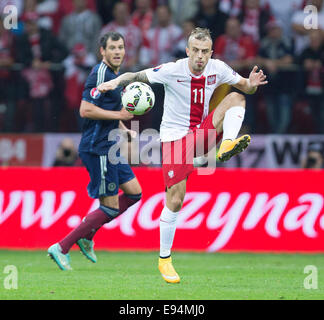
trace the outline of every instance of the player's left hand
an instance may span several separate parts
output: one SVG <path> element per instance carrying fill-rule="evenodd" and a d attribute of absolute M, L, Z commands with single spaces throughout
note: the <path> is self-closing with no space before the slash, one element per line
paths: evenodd
<path fill-rule="evenodd" d="M 118 85 L 117 80 L 116 82 L 114 78 L 113 80 L 112 80 L 105 82 L 101 83 L 97 88 L 100 93 L 104 93 L 110 90 L 115 90 Z"/>
<path fill-rule="evenodd" d="M 254 67 L 249 76 L 249 79 L 251 87 L 257 87 L 261 85 L 265 85 L 269 82 L 267 81 L 266 80 L 266 76 L 261 69 L 257 72 L 258 68 L 259 67 L 255 66 Z"/>

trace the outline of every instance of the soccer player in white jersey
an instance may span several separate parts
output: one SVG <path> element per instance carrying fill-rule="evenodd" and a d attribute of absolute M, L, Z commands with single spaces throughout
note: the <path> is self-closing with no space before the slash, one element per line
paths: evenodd
<path fill-rule="evenodd" d="M 165 91 L 164 111 L 160 129 L 160 136 L 162 144 L 162 167 L 166 190 L 166 204 L 162 211 L 160 218 L 160 248 L 159 269 L 164 280 L 171 283 L 178 283 L 180 279 L 172 264 L 171 255 L 171 249 L 175 233 L 177 216 L 182 206 L 186 191 L 187 178 L 193 170 L 193 157 L 207 153 L 222 137 L 222 141 L 217 157 L 223 162 L 245 149 L 250 141 L 250 136 L 246 135 L 237 138 L 244 118 L 245 110 L 245 98 L 242 94 L 234 92 L 227 95 L 209 115 L 209 102 L 214 91 L 219 85 L 226 83 L 233 86 L 246 94 L 254 94 L 258 86 L 267 84 L 266 77 L 263 72 L 255 65 L 248 78 L 242 77 L 220 60 L 211 59 L 212 53 L 212 40 L 208 29 L 196 28 L 189 37 L 186 51 L 188 58 L 164 64 L 160 66 L 135 73 L 126 73 L 113 80 L 100 84 L 97 89 L 103 93 L 109 90 L 113 90 L 118 86 L 125 86 L 132 82 L 137 81 L 149 83 L 160 83 L 164 85 Z M 200 154 L 196 151 L 203 148 Z M 181 160 L 179 163 L 179 152 Z"/>

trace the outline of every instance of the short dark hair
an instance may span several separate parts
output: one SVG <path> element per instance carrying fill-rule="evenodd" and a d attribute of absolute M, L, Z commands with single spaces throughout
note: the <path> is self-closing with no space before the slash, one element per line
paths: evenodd
<path fill-rule="evenodd" d="M 125 40 L 123 36 L 120 33 L 112 31 L 110 31 L 106 33 L 100 38 L 100 47 L 103 47 L 101 48 L 106 49 L 107 42 L 110 38 L 113 41 L 119 41 L 117 40 L 122 39 L 125 45 Z"/>

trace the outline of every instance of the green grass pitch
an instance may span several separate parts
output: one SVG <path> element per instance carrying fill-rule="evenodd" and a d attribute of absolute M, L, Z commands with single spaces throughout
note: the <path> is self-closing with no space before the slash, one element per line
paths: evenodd
<path fill-rule="evenodd" d="M 181 278 L 181 282 L 177 284 L 167 284 L 161 277 L 157 267 L 158 252 L 115 252 L 97 251 L 98 263 L 93 264 L 77 251 L 71 251 L 71 264 L 74 270 L 69 272 L 59 270 L 55 263 L 48 257 L 46 251 L 11 251 L 1 250 L 0 255 L 0 300 L 13 299 L 48 299 L 127 300 L 208 300 L 239 299 L 250 300 L 257 299 L 288 300 L 324 299 L 324 255 L 280 254 L 219 253 L 210 254 L 204 253 L 191 253 L 173 252 L 173 259 L 174 265 Z M 4 272 L 6 265 L 15 265 L 18 271 L 18 289 L 4 289 L 5 280 L 8 275 Z M 309 274 L 303 272 L 306 265 L 314 265 L 317 269 L 317 289 L 304 289 L 304 280 Z"/>

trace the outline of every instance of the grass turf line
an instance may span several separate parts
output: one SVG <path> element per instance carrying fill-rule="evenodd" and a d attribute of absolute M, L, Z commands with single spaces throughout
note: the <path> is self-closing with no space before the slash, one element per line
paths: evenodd
<path fill-rule="evenodd" d="M 97 251 L 98 262 L 93 264 L 77 251 L 70 252 L 73 271 L 61 271 L 53 261 L 48 257 L 46 251 L 11 251 L 1 250 L 0 255 L 0 300 L 13 299 L 39 299 L 52 300 L 79 299 L 138 300 L 206 300 L 241 299 L 252 300 L 256 299 L 267 300 L 287 299 L 291 300 L 324 299 L 324 255 L 294 254 L 205 253 L 173 253 L 173 263 L 182 281 L 178 284 L 167 284 L 162 278 L 157 268 L 158 252 L 117 252 Z M 18 270 L 18 290 L 4 288 L 5 275 L 4 270 L 6 265 L 15 265 Z M 304 279 L 308 276 L 304 272 L 305 265 L 313 265 L 317 267 L 318 273 L 318 289 L 304 289 Z"/>

